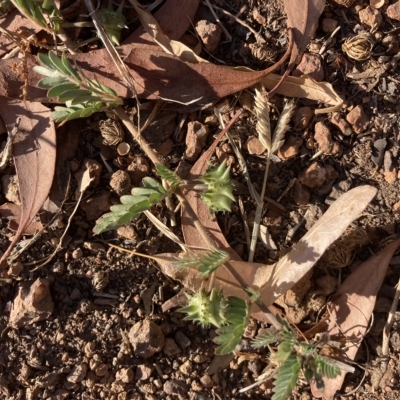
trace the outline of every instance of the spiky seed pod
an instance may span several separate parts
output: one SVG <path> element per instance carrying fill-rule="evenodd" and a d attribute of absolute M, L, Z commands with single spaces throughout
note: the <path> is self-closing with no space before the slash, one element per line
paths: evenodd
<path fill-rule="evenodd" d="M 188 305 L 185 307 L 178 310 L 180 312 L 185 313 L 188 315 L 183 319 L 198 322 L 203 326 L 213 325 L 219 327 L 227 323 L 227 322 L 224 316 L 225 311 L 228 305 L 226 300 L 224 299 L 222 291 L 214 290 L 209 293 L 204 289 L 201 290 L 193 295 L 194 296 L 187 295 L 188 299 Z"/>
<path fill-rule="evenodd" d="M 125 17 L 122 12 L 123 6 L 123 1 L 115 12 L 113 9 L 112 4 L 112 0 L 110 0 L 107 8 L 102 9 L 97 12 L 97 14 L 103 25 L 105 30 L 109 37 L 112 42 L 116 45 L 120 44 L 119 42 L 121 38 L 121 30 L 126 27 L 126 21 Z"/>
<path fill-rule="evenodd" d="M 200 180 L 209 188 L 204 192 L 201 195 L 202 200 L 206 203 L 209 208 L 211 213 L 221 211 L 223 212 L 231 210 L 232 203 L 235 199 L 233 195 L 233 186 L 229 177 L 230 167 L 226 167 L 226 159 L 220 165 L 207 171 L 205 175 L 202 176 Z"/>

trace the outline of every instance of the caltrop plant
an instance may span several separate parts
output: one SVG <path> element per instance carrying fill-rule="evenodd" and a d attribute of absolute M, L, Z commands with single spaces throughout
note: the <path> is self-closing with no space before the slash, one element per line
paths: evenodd
<path fill-rule="evenodd" d="M 159 180 L 148 176 L 142 180 L 142 186 L 133 188 L 131 194 L 120 197 L 121 204 L 112 206 L 109 212 L 96 221 L 94 233 L 99 234 L 130 222 L 145 212 L 149 212 L 156 205 L 161 203 L 170 196 L 175 195 L 197 224 L 200 233 L 209 248 L 196 253 L 188 249 L 174 263 L 178 269 L 192 268 L 196 270 L 201 278 L 208 278 L 211 283 L 207 290 L 203 287 L 192 295 L 188 295 L 188 305 L 179 310 L 186 315 L 185 319 L 197 322 L 204 326 L 213 326 L 217 328 L 217 336 L 214 341 L 218 344 L 217 354 L 226 354 L 232 352 L 241 340 L 249 321 L 251 303 L 256 302 L 261 306 L 259 294 L 255 290 L 243 287 L 249 296 L 249 301 L 231 296 L 226 298 L 222 291 L 213 287 L 213 278 L 217 269 L 224 266 L 233 274 L 227 253 L 215 247 L 204 228 L 200 223 L 184 196 L 184 190 L 195 190 L 207 205 L 211 214 L 220 211 L 225 212 L 229 211 L 234 200 L 232 183 L 229 176 L 229 168 L 224 161 L 218 166 L 209 168 L 207 172 L 196 181 L 188 182 L 182 179 L 174 172 L 168 169 L 150 147 L 122 109 L 122 102 L 113 90 L 101 84 L 95 79 L 88 79 L 78 67 L 71 64 L 64 54 L 60 57 L 51 51 L 48 55 L 39 54 L 40 66 L 35 67 L 35 71 L 45 76 L 38 84 L 41 88 L 48 89 L 48 97 L 58 97 L 59 102 L 65 102 L 65 106 L 57 106 L 51 116 L 57 123 L 88 116 L 99 111 L 106 111 L 120 118 L 149 157 L 154 162 Z M 322 377 L 333 378 L 340 373 L 339 368 L 328 359 L 318 354 L 317 346 L 299 341 L 286 320 L 279 319 L 281 330 L 272 334 L 258 337 L 253 344 L 256 348 L 277 342 L 277 351 L 271 353 L 277 366 L 273 400 L 286 400 L 296 383 L 301 370 L 307 380 L 314 379 L 319 387 L 323 385 Z"/>
<path fill-rule="evenodd" d="M 317 343 L 310 344 L 302 342 L 297 339 L 296 334 L 292 329 L 287 321 L 277 317 L 282 326 L 280 331 L 269 330 L 269 332 L 259 335 L 253 342 L 253 346 L 257 348 L 268 346 L 271 351 L 270 361 L 277 366 L 274 387 L 274 394 L 271 400 L 284 400 L 288 398 L 296 384 L 301 371 L 308 382 L 315 381 L 317 388 L 322 390 L 324 386 L 322 378 L 334 378 L 340 375 L 340 368 L 330 359 L 319 354 L 317 350 Z M 275 351 L 271 349 L 270 344 L 278 343 Z"/>

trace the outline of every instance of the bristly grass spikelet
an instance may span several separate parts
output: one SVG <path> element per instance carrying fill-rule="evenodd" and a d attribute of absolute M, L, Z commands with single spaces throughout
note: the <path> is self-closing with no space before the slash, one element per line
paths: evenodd
<path fill-rule="evenodd" d="M 291 100 L 286 102 L 283 109 L 273 134 L 272 145 L 271 153 L 273 154 L 277 152 L 284 143 L 284 134 L 288 131 L 289 127 L 289 123 L 292 117 L 293 113 L 295 109 L 295 100 Z"/>
<path fill-rule="evenodd" d="M 259 136 L 259 140 L 266 149 L 269 154 L 272 149 L 271 128 L 270 124 L 269 107 L 268 103 L 257 89 L 255 89 L 255 112 L 257 116 L 257 120 L 256 129 Z"/>

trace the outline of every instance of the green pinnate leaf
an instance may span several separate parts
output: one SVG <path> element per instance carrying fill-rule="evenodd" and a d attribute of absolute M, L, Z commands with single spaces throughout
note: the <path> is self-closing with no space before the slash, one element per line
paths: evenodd
<path fill-rule="evenodd" d="M 49 76 L 40 80 L 38 83 L 38 87 L 42 88 L 43 89 L 50 89 L 56 86 L 64 85 L 70 83 L 62 77 L 58 76 Z"/>
<path fill-rule="evenodd" d="M 75 69 L 74 69 L 64 53 L 63 52 L 61 59 L 62 62 L 65 69 L 68 73 L 69 75 L 74 77 L 76 80 L 81 81 L 81 78 Z"/>
<path fill-rule="evenodd" d="M 181 180 L 179 176 L 173 171 L 172 171 L 165 166 L 161 164 L 156 164 L 156 169 L 158 174 L 163 180 L 167 181 L 169 185 L 173 188 L 175 188 L 180 184 Z"/>
<path fill-rule="evenodd" d="M 295 355 L 290 355 L 286 360 L 278 369 L 278 372 L 274 384 L 274 395 L 272 396 L 272 400 L 287 400 L 296 384 L 298 377 L 300 369 L 300 363 Z"/>
<path fill-rule="evenodd" d="M 147 199 L 143 199 L 130 206 L 128 205 L 117 205 L 111 207 L 111 212 L 104 215 L 96 221 L 96 225 L 93 230 L 94 234 L 99 234 L 130 222 L 140 215 L 144 211 L 148 210 L 152 206 Z"/>
<path fill-rule="evenodd" d="M 37 73 L 44 76 L 51 77 L 59 77 L 59 75 L 57 71 L 53 70 L 43 66 L 34 66 L 33 70 Z"/>
<path fill-rule="evenodd" d="M 326 357 L 322 356 L 318 354 L 315 354 L 315 361 L 316 369 L 317 373 L 318 373 L 330 379 L 334 379 L 335 378 L 341 374 L 341 370 L 340 369 L 333 361 Z"/>
<path fill-rule="evenodd" d="M 200 255 L 195 253 L 188 252 L 184 254 L 182 258 L 174 262 L 174 265 L 178 268 L 183 270 L 190 267 L 196 267 L 201 277 L 204 278 L 210 275 L 214 271 L 221 265 L 229 259 L 229 257 L 227 253 L 221 250 L 213 248 L 208 251 Z"/>
<path fill-rule="evenodd" d="M 87 90 L 83 89 L 77 89 L 73 90 L 69 90 L 62 93 L 58 96 L 58 98 L 60 102 L 64 102 L 72 100 L 79 96 L 85 95 L 89 95 L 92 93 Z"/>
<path fill-rule="evenodd" d="M 55 69 L 64 74 L 68 76 L 70 76 L 70 72 L 69 71 L 66 67 L 62 61 L 62 59 L 57 56 L 54 52 L 49 52 L 48 57 L 50 62 L 53 64 L 54 68 Z"/>
<path fill-rule="evenodd" d="M 51 70 L 56 71 L 57 71 L 56 67 L 54 65 L 51 60 L 49 56 L 44 54 L 45 53 L 38 53 L 38 56 L 37 56 L 40 63 L 45 67 Z"/>
<path fill-rule="evenodd" d="M 63 93 L 67 91 L 71 91 L 79 88 L 79 86 L 75 84 L 71 83 L 61 83 L 63 84 L 53 86 L 50 88 L 47 94 L 48 97 L 57 97 L 59 96 Z"/>
<path fill-rule="evenodd" d="M 227 326 L 224 326 L 217 330 L 218 335 L 214 340 L 219 346 L 216 351 L 217 354 L 223 355 L 232 352 L 240 341 L 249 322 L 249 315 L 250 305 L 242 299 L 232 296 L 228 298 L 228 306 L 224 316 L 229 323 Z"/>
<path fill-rule="evenodd" d="M 266 346 L 270 344 L 276 343 L 278 341 L 278 337 L 276 329 L 269 328 L 268 330 L 264 330 L 264 332 L 260 334 L 255 338 L 254 338 L 252 342 L 252 346 L 256 348 L 261 348 Z"/>

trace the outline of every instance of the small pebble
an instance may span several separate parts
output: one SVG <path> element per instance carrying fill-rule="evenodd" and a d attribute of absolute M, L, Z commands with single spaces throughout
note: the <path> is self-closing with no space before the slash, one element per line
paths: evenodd
<path fill-rule="evenodd" d="M 310 188 L 319 187 L 323 185 L 326 179 L 326 169 L 317 162 L 313 162 L 308 168 L 301 173 L 299 180 L 302 184 Z"/>
<path fill-rule="evenodd" d="M 83 252 L 82 249 L 78 248 L 76 249 L 72 252 L 72 258 L 74 259 L 78 259 L 82 257 L 83 256 Z"/>

